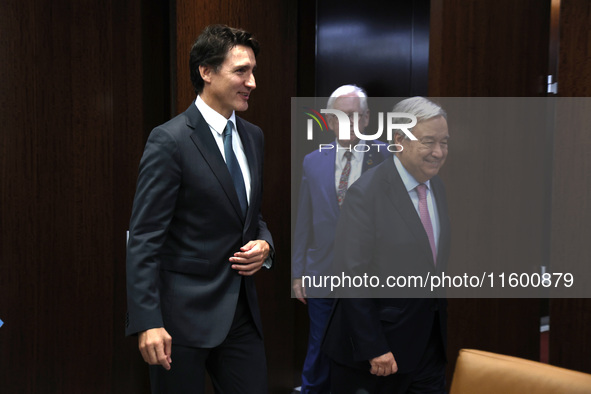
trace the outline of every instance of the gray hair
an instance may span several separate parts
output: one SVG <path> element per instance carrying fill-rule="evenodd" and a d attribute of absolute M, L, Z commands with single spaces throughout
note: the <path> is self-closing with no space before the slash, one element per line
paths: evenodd
<path fill-rule="evenodd" d="M 417 123 L 441 116 L 443 116 L 447 121 L 447 114 L 445 110 L 443 110 L 441 106 L 421 96 L 417 96 L 403 100 L 396 104 L 391 112 L 406 113 L 414 115 L 417 119 Z M 393 122 L 397 124 L 409 123 L 409 118 L 394 118 Z M 407 139 L 406 134 L 405 135 L 401 129 L 396 129 L 395 134 L 404 134 Z"/>
<path fill-rule="evenodd" d="M 367 95 L 364 89 L 355 85 L 351 84 L 352 85 L 345 85 L 341 86 L 334 91 L 329 98 L 327 102 L 327 109 L 333 109 L 336 99 L 344 95 L 355 93 L 360 99 L 360 105 L 363 111 L 366 111 L 368 108 L 367 99 Z"/>

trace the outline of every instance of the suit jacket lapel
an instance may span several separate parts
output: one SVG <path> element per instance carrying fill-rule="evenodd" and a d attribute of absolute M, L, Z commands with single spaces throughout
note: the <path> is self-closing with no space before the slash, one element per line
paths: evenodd
<path fill-rule="evenodd" d="M 425 246 L 422 248 L 430 261 L 433 261 L 429 240 L 427 235 L 407 190 L 397 170 L 393 160 L 389 160 L 386 166 L 387 175 L 386 179 L 387 189 L 385 193 L 390 199 L 396 209 L 405 222 L 409 230 L 413 235 L 417 239 Z"/>
<path fill-rule="evenodd" d="M 338 200 L 335 185 L 335 171 L 336 149 L 336 142 L 332 143 L 333 148 L 322 151 L 324 164 L 322 165 L 316 170 L 320 172 L 320 183 L 321 187 L 326 187 L 327 197 L 331 207 L 334 211 L 334 213 L 338 215 L 339 211 Z"/>
<path fill-rule="evenodd" d="M 440 270 L 444 268 L 438 263 L 442 263 L 439 256 L 444 252 L 448 252 L 444 250 L 450 242 L 450 224 L 447 209 L 447 204 L 442 182 L 438 177 L 434 177 L 431 182 L 436 203 L 439 219 L 440 228 L 437 255 L 437 269 Z"/>
<path fill-rule="evenodd" d="M 260 189 L 259 185 L 262 180 L 260 178 L 257 170 L 259 166 L 257 161 L 256 148 L 254 145 L 254 140 L 250 134 L 246 132 L 245 126 L 241 118 L 236 117 L 236 127 L 242 143 L 249 168 L 251 181 L 250 195 L 249 200 L 252 204 L 259 197 L 257 194 Z M 248 208 L 247 212 L 246 223 L 249 223 L 252 219 L 252 210 Z"/>
<path fill-rule="evenodd" d="M 226 195 L 230 201 L 239 217 L 243 220 L 240 205 L 232 179 L 225 162 L 220 152 L 217 144 L 212 135 L 208 124 L 206 123 L 201 114 L 194 104 L 191 104 L 185 113 L 187 120 L 186 124 L 189 128 L 194 129 L 190 137 L 220 183 Z"/>

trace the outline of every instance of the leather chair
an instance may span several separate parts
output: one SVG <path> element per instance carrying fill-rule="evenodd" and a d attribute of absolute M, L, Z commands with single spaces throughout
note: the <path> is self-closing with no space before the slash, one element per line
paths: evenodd
<path fill-rule="evenodd" d="M 520 358 L 502 355 L 483 351 L 468 349 L 462 349 L 459 353 L 453 377 L 450 394 L 580 394 L 591 394 L 591 375 Z"/>

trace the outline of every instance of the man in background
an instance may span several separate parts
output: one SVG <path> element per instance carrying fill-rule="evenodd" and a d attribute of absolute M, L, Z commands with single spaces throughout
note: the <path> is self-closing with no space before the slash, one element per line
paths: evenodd
<path fill-rule="evenodd" d="M 269 266 L 273 240 L 261 215 L 263 151 L 263 134 L 260 128 L 236 116 L 235 112 L 247 110 L 249 97 L 256 86 L 254 75 L 259 45 L 249 32 L 220 25 L 206 27 L 193 45 L 190 56 L 191 78 L 197 97 L 185 112 L 153 130 L 147 142 L 141 161 L 131 220 L 127 253 L 128 335 L 138 334 L 140 352 L 149 365 L 153 393 L 205 393 L 205 370 L 209 373 L 217 393 L 267 393 L 267 371 L 260 316 L 253 276 L 264 265 Z"/>
<path fill-rule="evenodd" d="M 411 140 L 399 129 L 394 136 L 394 143 L 401 145 L 403 149 L 374 169 L 364 174 L 350 189 L 342 209 L 335 242 L 335 270 L 350 275 L 364 273 L 387 273 L 391 275 L 407 275 L 430 272 L 433 276 L 445 270 L 450 247 L 450 230 L 444 186 L 437 174 L 447 158 L 449 136 L 445 111 L 437 105 L 422 97 L 414 97 L 398 103 L 391 112 L 416 115 L 418 123 L 410 130 L 417 140 Z M 445 393 L 446 331 L 446 300 L 438 298 L 338 298 L 327 329 L 324 348 L 331 359 L 332 392 L 341 394 L 378 393 Z M 407 123 L 409 119 L 400 119 L 397 124 Z M 355 294 L 364 294 L 362 289 Z"/>
<path fill-rule="evenodd" d="M 322 150 L 316 150 L 305 156 L 303 164 L 303 174 L 300 188 L 292 263 L 292 286 L 296 298 L 308 306 L 310 324 L 308 348 L 302 374 L 301 393 L 329 393 L 329 360 L 321 351 L 321 342 L 333 302 L 326 289 L 306 289 L 302 281 L 302 276 L 316 276 L 326 274 L 333 261 L 334 237 L 341 206 L 344 200 L 348 187 L 359 178 L 362 173 L 378 164 L 391 155 L 382 141 L 360 141 L 354 133 L 354 113 L 358 114 L 358 131 L 363 133 L 369 122 L 369 111 L 366 92 L 361 88 L 354 85 L 344 85 L 333 91 L 327 103 L 327 109 L 335 109 L 344 112 L 350 120 L 346 138 L 339 139 L 339 123 L 337 117 L 331 114 L 327 115 L 328 126 L 335 133 L 336 139 L 331 145 L 323 145 Z M 365 144 L 367 148 L 360 146 L 356 149 L 357 144 Z"/>

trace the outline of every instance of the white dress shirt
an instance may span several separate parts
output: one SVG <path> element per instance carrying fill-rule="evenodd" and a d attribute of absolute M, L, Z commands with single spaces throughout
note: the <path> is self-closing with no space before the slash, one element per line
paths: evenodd
<path fill-rule="evenodd" d="M 242 143 L 236 128 L 236 119 L 234 111 L 228 120 L 227 119 L 207 105 L 198 95 L 195 104 L 201 113 L 205 121 L 206 121 L 217 144 L 224 161 L 226 160 L 225 155 L 223 137 L 223 133 L 229 119 L 232 123 L 232 146 L 241 170 L 243 176 L 247 198 L 247 202 L 250 203 L 251 179 L 248 162 L 247 161 Z"/>
<path fill-rule="evenodd" d="M 407 191 L 420 218 L 419 209 L 419 199 L 416 187 L 419 183 L 405 168 L 400 161 L 398 157 L 394 154 L 394 163 L 401 177 Z M 427 187 L 427 202 L 432 225 L 433 227 L 433 232 L 436 248 L 438 248 L 440 229 L 439 216 L 435 199 L 430 187 L 430 179 L 424 183 Z"/>
<path fill-rule="evenodd" d="M 236 128 L 236 121 L 235 112 L 227 119 L 207 105 L 198 95 L 195 104 L 201 113 L 204 119 L 208 124 L 222 156 L 226 161 L 223 140 L 223 133 L 229 119 L 232 123 L 232 146 L 241 170 L 243 176 L 247 198 L 247 202 L 250 203 L 251 183 L 251 179 L 249 167 L 244 151 L 243 145 Z M 274 252 L 272 248 L 269 255 L 262 265 L 267 268 L 271 268 Z"/>

